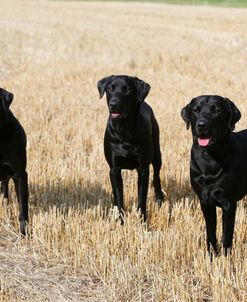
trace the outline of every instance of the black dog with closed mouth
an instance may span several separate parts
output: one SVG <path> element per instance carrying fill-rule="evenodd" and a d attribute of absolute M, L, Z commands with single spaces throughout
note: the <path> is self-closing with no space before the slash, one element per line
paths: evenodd
<path fill-rule="evenodd" d="M 160 204 L 164 199 L 160 183 L 161 155 L 159 141 L 159 128 L 153 112 L 151 108 L 144 100 L 148 94 L 150 89 L 150 85 L 135 77 L 123 75 L 119 76 L 111 76 L 101 79 L 98 83 L 98 88 L 101 99 L 106 91 L 107 103 L 110 114 L 107 124 L 104 139 L 104 151 L 106 159 L 110 167 L 110 177 L 114 198 L 114 203 L 118 208 L 120 213 L 123 214 L 124 205 L 123 204 L 123 183 L 121 173 L 121 169 L 137 169 L 138 175 L 138 208 L 146 220 L 146 202 L 148 189 L 149 173 L 149 165 L 152 164 L 154 172 L 153 181 L 156 201 Z"/>
<path fill-rule="evenodd" d="M 193 140 L 191 152 L 190 173 L 192 186 L 200 200 L 201 208 L 206 222 L 207 240 L 207 247 L 210 252 L 210 244 L 217 254 L 216 223 L 217 225 L 216 206 L 222 207 L 222 216 L 223 232 L 222 243 L 225 256 L 232 245 L 237 201 L 243 198 L 247 193 L 247 129 L 233 134 L 234 128 L 241 116 L 240 112 L 233 102 L 226 98 L 215 95 L 205 95 L 194 98 L 187 106 L 182 109 L 181 115 L 187 125 L 187 130 L 191 124 Z"/>
<path fill-rule="evenodd" d="M 0 170 L 1 192 L 4 198 L 8 198 L 8 184 L 11 177 L 14 182 L 17 197 L 19 204 L 19 213 L 20 231 L 24 236 L 26 233 L 26 224 L 28 220 L 28 190 L 26 166 L 26 136 L 22 127 L 11 111 L 8 109 L 13 99 L 13 94 L 1 88 L 0 89 Z"/>

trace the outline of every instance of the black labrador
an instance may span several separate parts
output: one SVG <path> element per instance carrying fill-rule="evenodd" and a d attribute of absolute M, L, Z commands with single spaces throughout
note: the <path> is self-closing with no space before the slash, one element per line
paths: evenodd
<path fill-rule="evenodd" d="M 160 205 L 164 199 L 164 195 L 161 189 L 160 179 L 161 159 L 161 154 L 159 142 L 159 128 L 153 112 L 150 106 L 144 101 L 150 90 L 150 85 L 135 77 L 124 75 L 105 77 L 98 82 L 98 88 L 101 99 L 106 91 L 106 93 L 109 115 L 104 138 L 104 151 L 106 159 L 110 167 L 110 177 L 114 198 L 114 203 L 118 208 L 122 222 L 123 211 L 124 207 L 123 202 L 123 184 L 121 174 L 121 169 L 137 169 L 138 175 L 138 208 L 146 221 L 146 202 L 148 189 L 149 175 L 149 165 L 153 164 L 153 182 L 155 193 L 156 202 Z"/>
<path fill-rule="evenodd" d="M 19 213 L 20 231 L 24 236 L 26 233 L 28 218 L 28 188 L 26 166 L 26 136 L 24 130 L 9 108 L 14 96 L 13 94 L 1 88 L 0 89 L 0 170 L 1 192 L 4 198 L 8 198 L 8 184 L 11 177 L 14 182 L 17 197 L 19 204 Z"/>
<path fill-rule="evenodd" d="M 216 206 L 222 207 L 222 224 L 223 230 L 222 243 L 225 256 L 232 245 L 237 201 L 243 198 L 247 193 L 247 129 L 236 133 L 232 132 L 241 116 L 240 112 L 233 102 L 226 98 L 215 95 L 205 95 L 194 98 L 187 106 L 183 108 L 181 114 L 189 130 L 190 124 L 192 129 L 193 143 L 191 151 L 190 174 L 192 187 L 200 199 L 201 208 L 206 222 L 207 242 L 207 248 L 210 253 L 210 244 L 217 255 L 216 225 L 217 223 L 216 210 Z"/>

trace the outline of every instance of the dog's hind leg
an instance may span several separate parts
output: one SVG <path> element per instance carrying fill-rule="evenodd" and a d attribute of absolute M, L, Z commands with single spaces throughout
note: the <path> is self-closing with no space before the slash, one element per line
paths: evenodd
<path fill-rule="evenodd" d="M 160 169 L 161 165 L 157 164 L 157 162 L 153 162 L 153 183 L 155 194 L 155 199 L 157 203 L 161 206 L 161 205 L 164 200 L 164 193 L 162 192 L 160 178 Z"/>
<path fill-rule="evenodd" d="M 24 171 L 24 172 L 17 176 L 18 177 L 13 178 L 15 186 L 16 193 L 19 204 L 19 217 L 20 227 L 20 231 L 22 235 L 26 235 L 27 224 L 28 220 L 28 176 L 26 171 Z"/>
<path fill-rule="evenodd" d="M 160 173 L 162 163 L 160 147 L 159 140 L 159 129 L 156 120 L 154 120 L 153 125 L 154 130 L 153 143 L 154 147 L 153 154 L 153 159 L 152 163 L 153 167 L 153 184 L 155 193 L 155 197 L 156 201 L 160 206 L 164 200 L 164 193 L 163 193 L 161 188 Z"/>
<path fill-rule="evenodd" d="M 144 220 L 145 222 L 147 217 L 146 214 L 146 204 L 148 188 L 149 174 L 149 167 L 148 167 L 144 169 L 137 169 L 138 175 L 138 210 L 140 210 L 144 218 Z"/>
<path fill-rule="evenodd" d="M 1 182 L 1 194 L 3 194 L 3 198 L 4 198 L 8 199 L 9 195 L 8 185 L 9 183 L 9 179 L 6 180 L 2 181 Z"/>

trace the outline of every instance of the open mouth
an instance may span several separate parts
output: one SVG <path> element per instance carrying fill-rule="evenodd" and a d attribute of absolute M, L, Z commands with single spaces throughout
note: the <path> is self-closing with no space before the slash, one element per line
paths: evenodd
<path fill-rule="evenodd" d="M 198 144 L 203 147 L 207 147 L 212 140 L 209 136 L 209 138 L 207 137 L 198 137 L 197 140 Z"/>
<path fill-rule="evenodd" d="M 111 118 L 115 119 L 120 118 L 121 118 L 121 114 L 118 112 L 111 112 L 110 114 Z"/>

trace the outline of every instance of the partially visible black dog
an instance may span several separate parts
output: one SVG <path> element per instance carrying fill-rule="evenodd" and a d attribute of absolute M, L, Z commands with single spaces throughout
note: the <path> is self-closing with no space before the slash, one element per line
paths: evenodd
<path fill-rule="evenodd" d="M 13 94 L 1 88 L 0 89 L 0 170 L 1 192 L 4 198 L 8 198 L 8 184 L 11 177 L 13 179 L 19 205 L 19 214 L 20 230 L 23 235 L 25 235 L 28 221 L 28 190 L 26 166 L 26 135 L 21 125 L 9 109 L 9 107 L 13 99 Z"/>
<path fill-rule="evenodd" d="M 151 108 L 144 100 L 148 94 L 150 89 L 150 85 L 135 77 L 123 75 L 119 76 L 111 76 L 101 79 L 98 83 L 98 88 L 101 99 L 105 91 L 110 115 L 107 124 L 104 140 L 104 151 L 106 159 L 110 167 L 110 177 L 114 198 L 114 202 L 117 206 L 122 217 L 124 208 L 123 201 L 123 184 L 121 174 L 121 169 L 137 169 L 138 175 L 138 208 L 146 220 L 146 202 L 148 189 L 149 173 L 149 165 L 152 164 L 154 172 L 153 179 L 153 183 L 155 191 L 155 197 L 158 204 L 162 204 L 164 197 L 160 183 L 161 155 L 159 141 L 159 128 L 153 112 Z"/>
<path fill-rule="evenodd" d="M 187 125 L 187 129 L 191 126 L 192 130 L 193 142 L 191 153 L 190 173 L 192 186 L 200 200 L 201 208 L 206 222 L 207 240 L 207 247 L 210 252 L 210 244 L 217 255 L 216 222 L 217 224 L 216 210 L 216 206 L 221 207 L 223 212 L 222 216 L 223 232 L 222 243 L 225 256 L 232 245 L 237 201 L 243 198 L 247 193 L 247 129 L 233 134 L 234 128 L 241 116 L 240 112 L 233 102 L 226 98 L 215 95 L 205 95 L 194 98 L 187 106 L 182 109 L 181 115 Z"/>

